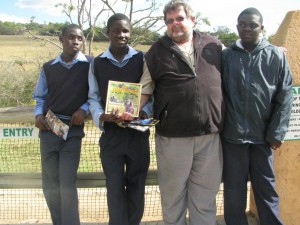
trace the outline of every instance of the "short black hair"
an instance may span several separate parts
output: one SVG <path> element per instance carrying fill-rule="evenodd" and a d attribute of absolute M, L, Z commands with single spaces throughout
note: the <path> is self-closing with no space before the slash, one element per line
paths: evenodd
<path fill-rule="evenodd" d="M 81 28 L 76 24 L 69 24 L 63 27 L 61 35 L 64 36 L 67 32 L 68 31 L 72 29 L 77 29 L 81 30 Z"/>
<path fill-rule="evenodd" d="M 120 13 L 116 13 L 114 14 L 108 19 L 107 24 L 107 30 L 108 32 L 110 28 L 114 22 L 120 20 L 124 20 L 128 22 L 128 24 L 130 24 L 130 20 L 129 19 L 125 14 Z"/>
<path fill-rule="evenodd" d="M 259 10 L 253 7 L 249 7 L 249 8 L 244 9 L 239 15 L 237 20 L 239 21 L 241 16 L 245 15 L 246 14 L 250 14 L 259 16 L 261 24 L 263 23 L 263 17 L 261 13 L 260 14 Z"/>

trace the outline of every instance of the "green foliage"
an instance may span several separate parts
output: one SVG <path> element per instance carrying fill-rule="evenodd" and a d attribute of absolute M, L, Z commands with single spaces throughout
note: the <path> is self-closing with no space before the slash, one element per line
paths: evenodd
<path fill-rule="evenodd" d="M 209 33 L 212 35 L 216 37 L 227 47 L 236 41 L 239 37 L 236 33 L 232 32 L 228 27 L 224 26 L 220 26 L 216 28 L 218 29 L 213 29 L 216 31 Z"/>
<path fill-rule="evenodd" d="M 233 43 L 238 39 L 238 35 L 234 33 L 224 34 L 226 33 L 220 33 L 218 37 L 221 42 L 227 47 Z"/>
<path fill-rule="evenodd" d="M 134 46 L 138 44 L 149 45 L 153 44 L 160 36 L 160 34 L 152 32 L 148 29 L 142 28 L 137 28 L 133 30 L 131 36 L 131 45 Z"/>
<path fill-rule="evenodd" d="M 4 22 L 0 21 L 0 35 L 19 35 L 23 33 L 22 30 L 22 29 L 24 26 L 24 24 L 12 22 Z"/>
<path fill-rule="evenodd" d="M 31 22 L 27 24 L 16 23 L 12 22 L 0 22 L 0 35 L 20 35 L 24 34 L 25 29 L 30 30 L 33 34 L 43 36 L 58 36 L 61 32 L 63 27 L 71 23 L 68 22 L 62 23 L 57 23 L 39 24 L 33 21 L 34 18 L 32 18 Z M 138 44 L 151 44 L 159 38 L 160 34 L 156 32 L 153 32 L 147 28 L 143 28 L 139 28 L 133 29 L 132 33 L 131 44 L 134 46 Z M 108 41 L 108 38 L 106 34 L 106 29 L 104 23 L 102 27 L 94 27 L 94 41 Z M 85 37 L 90 32 L 91 28 L 83 30 Z M 90 36 L 86 38 L 90 41 Z"/>
<path fill-rule="evenodd" d="M 52 22 L 48 23 L 48 24 L 41 27 L 39 32 L 41 35 L 52 36 L 59 36 L 64 26 L 69 24 L 68 22 L 62 23 L 50 23 Z"/>

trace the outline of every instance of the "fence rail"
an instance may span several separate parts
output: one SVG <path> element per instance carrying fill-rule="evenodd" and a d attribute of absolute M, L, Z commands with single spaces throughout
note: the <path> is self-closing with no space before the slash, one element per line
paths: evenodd
<path fill-rule="evenodd" d="M 0 173 L 0 189 L 33 189 L 37 188 L 38 189 L 42 188 L 42 177 L 41 173 Z M 91 188 L 106 187 L 106 181 L 105 176 L 103 172 L 80 172 L 77 176 L 77 188 Z M 157 180 L 157 170 L 150 170 L 147 175 L 146 184 L 148 186 L 158 185 Z"/>
<path fill-rule="evenodd" d="M 33 110 L 33 106 L 24 106 L 20 107 L 14 107 L 0 108 L 0 124 L 6 124 L 25 123 L 33 123 L 34 121 Z"/>

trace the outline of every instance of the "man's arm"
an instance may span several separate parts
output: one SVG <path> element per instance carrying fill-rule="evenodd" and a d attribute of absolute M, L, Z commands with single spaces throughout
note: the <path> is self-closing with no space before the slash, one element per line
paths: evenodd
<path fill-rule="evenodd" d="M 154 82 L 153 82 L 148 68 L 145 60 L 144 59 L 143 72 L 143 73 L 141 77 L 140 82 L 142 85 L 142 93 L 140 105 L 140 109 L 142 109 L 149 100 L 150 96 L 153 94 L 154 86 Z"/>
<path fill-rule="evenodd" d="M 279 49 L 279 54 L 281 57 L 280 64 L 280 68 L 278 76 L 278 82 L 276 94 L 274 98 L 274 108 L 266 134 L 266 139 L 274 148 L 278 148 L 281 144 L 288 129 L 289 121 L 291 113 L 292 104 L 293 98 L 293 92 L 292 75 L 285 53 Z"/>

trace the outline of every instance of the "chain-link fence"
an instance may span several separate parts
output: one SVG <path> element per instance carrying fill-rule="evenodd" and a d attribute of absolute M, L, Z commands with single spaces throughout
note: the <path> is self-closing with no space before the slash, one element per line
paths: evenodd
<path fill-rule="evenodd" d="M 50 217 L 41 188 L 41 168 L 40 163 L 39 140 L 37 137 L 33 138 L 13 138 L 0 138 L 0 221 L 22 221 L 33 220 L 33 222 L 50 221 Z M 79 195 L 79 200 L 80 216 L 82 221 L 91 221 L 104 222 L 108 221 L 108 212 L 106 200 L 106 190 L 104 185 L 98 180 L 99 176 L 103 172 L 99 155 L 99 143 L 100 132 L 91 121 L 86 123 L 85 130 L 86 135 L 83 141 L 78 177 L 80 184 L 78 189 Z M 162 219 L 160 201 L 160 193 L 156 182 L 150 181 L 148 176 L 145 198 L 146 196 L 145 211 L 143 221 L 153 221 Z M 21 123 L 17 124 L 0 124 L 0 128 L 6 128 L 6 135 L 25 134 L 25 127 L 32 129 L 34 125 L 30 123 Z M 151 175 L 151 178 L 155 180 L 156 163 L 154 139 L 154 128 L 152 128 L 150 137 L 151 159 L 149 170 Z M 217 214 L 223 214 L 222 185 L 220 191 L 217 197 Z M 85 175 L 90 175 L 87 179 Z M 84 176 L 86 180 L 80 178 Z"/>

